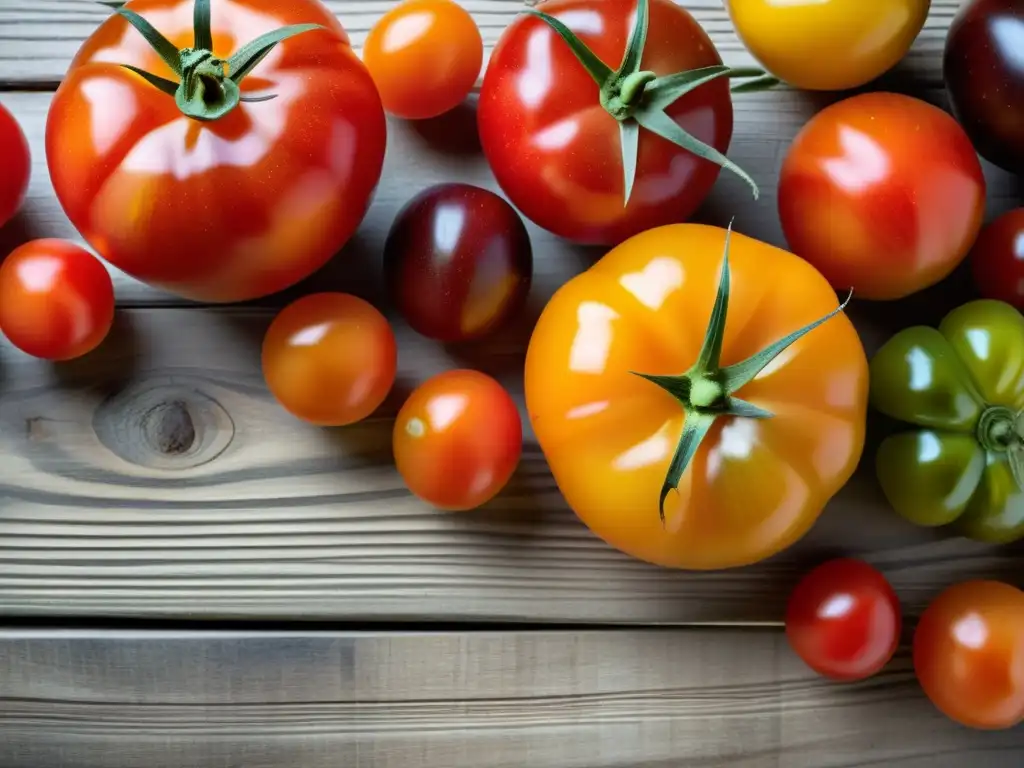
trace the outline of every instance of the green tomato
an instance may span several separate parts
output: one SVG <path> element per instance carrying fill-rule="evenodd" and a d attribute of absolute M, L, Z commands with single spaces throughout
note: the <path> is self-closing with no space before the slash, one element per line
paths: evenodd
<path fill-rule="evenodd" d="M 890 436 L 881 444 L 876 457 L 876 471 L 885 496 L 897 512 L 916 524 L 926 526 L 954 525 L 962 534 L 981 541 L 1002 543 L 1024 538 L 1024 316 L 1009 304 L 982 299 L 968 303 L 948 313 L 937 329 L 921 326 L 904 329 L 887 342 L 871 360 L 871 403 L 878 411 L 917 428 Z"/>

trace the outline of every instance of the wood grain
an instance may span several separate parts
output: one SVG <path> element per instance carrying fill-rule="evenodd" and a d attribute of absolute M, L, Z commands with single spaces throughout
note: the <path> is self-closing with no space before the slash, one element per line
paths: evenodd
<path fill-rule="evenodd" d="M 974 733 L 945 720 L 920 693 L 905 654 L 869 683 L 841 687 L 818 680 L 794 658 L 779 633 L 758 631 L 678 631 L 386 634 L 282 634 L 6 633 L 0 639 L 0 764 L 10 768 L 219 768 L 223 766 L 329 768 L 810 768 L 865 768 L 883 765 L 907 768 L 955 768 L 974 764 L 994 768 L 1019 766 L 1024 731 Z"/>

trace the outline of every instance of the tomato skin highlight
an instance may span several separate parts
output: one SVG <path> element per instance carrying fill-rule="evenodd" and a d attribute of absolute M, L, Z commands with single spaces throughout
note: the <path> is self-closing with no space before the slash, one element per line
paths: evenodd
<path fill-rule="evenodd" d="M 355 296 L 339 293 L 319 293 L 305 296 L 291 303 L 275 317 L 264 338 L 261 365 L 267 385 L 280 404 L 297 418 L 321 426 L 345 426 L 368 418 L 383 402 L 393 387 L 397 366 L 397 347 L 393 332 L 385 317 L 369 303 Z"/>
<path fill-rule="evenodd" d="M 981 227 L 984 213 L 986 185 L 979 160 L 965 133 L 949 114 L 919 99 L 898 94 L 870 92 L 848 98 L 823 109 L 808 122 L 794 140 L 782 166 L 778 190 L 778 208 L 784 234 L 793 252 L 813 263 L 838 290 L 852 289 L 859 298 L 886 300 L 902 298 L 937 283 L 951 273 L 966 256 Z"/>
<path fill-rule="evenodd" d="M 85 355 L 98 347 L 108 334 L 114 320 L 115 296 L 111 278 L 103 264 L 89 252 L 72 243 L 56 239 L 40 239 L 24 244 L 9 254 L 0 265 L 0 331 L 19 349 L 32 356 L 53 361 L 65 361 Z"/>
<path fill-rule="evenodd" d="M 798 656 L 818 674 L 837 681 L 851 681 L 865 679 L 879 672 L 891 659 L 899 644 L 902 619 L 898 598 L 886 578 L 874 567 L 862 561 L 850 558 L 839 558 L 819 565 L 804 576 L 791 593 L 785 620 L 787 639 Z"/>
<path fill-rule="evenodd" d="M 599 89 L 562 39 L 540 19 L 523 14 L 504 31 L 489 60 L 480 93 L 478 125 L 484 153 L 503 192 L 517 209 L 536 224 L 562 237 L 579 243 L 613 245 L 651 227 L 686 220 L 703 201 L 718 177 L 721 168 L 645 130 L 640 130 L 636 181 L 628 205 L 624 206 L 624 183 L 618 122 L 599 105 Z M 671 0 L 650 0 L 650 32 L 641 67 L 662 75 L 723 63 L 713 43 L 689 12 Z M 534 8 L 561 19 L 609 67 L 619 66 L 636 13 L 636 0 L 546 0 Z M 698 87 L 667 108 L 667 115 L 698 139 L 725 153 L 732 137 L 733 111 L 728 81 L 722 78 Z"/>
<path fill-rule="evenodd" d="M 973 279 L 981 295 L 985 298 L 1003 301 L 1024 312 L 1024 208 L 1017 208 L 1002 214 L 983 228 L 971 251 L 970 258 Z"/>
<path fill-rule="evenodd" d="M 28 186 L 31 168 L 30 148 L 24 133 L 12 114 L 1 103 L 0 106 L 0 178 L 0 227 L 4 226 L 16 214 L 24 199 Z"/>
<path fill-rule="evenodd" d="M 394 425 L 393 446 L 397 469 L 412 493 L 425 502 L 443 510 L 466 511 L 480 506 L 491 500 L 504 488 L 518 465 L 522 449 L 522 424 L 516 404 L 506 390 L 493 378 L 474 370 L 452 370 L 437 375 L 420 385 L 402 406 Z"/>
<path fill-rule="evenodd" d="M 726 6 L 740 39 L 758 61 L 775 76 L 797 88 L 808 90 L 845 90 L 860 86 L 888 71 L 904 57 L 922 28 L 930 7 L 930 0 L 790 0 L 784 3 L 774 0 L 726 0 Z"/>
<path fill-rule="evenodd" d="M 405 0 L 386 12 L 372 27 L 364 43 L 363 59 L 377 87 L 386 111 L 400 118 L 419 120 L 436 117 L 457 107 L 468 96 L 480 74 L 483 60 L 483 43 L 477 24 L 466 10 L 451 0 Z"/>
<path fill-rule="evenodd" d="M 980 580 L 961 583 L 948 588 L 934 600 L 920 617 L 913 640 L 913 657 L 915 672 L 924 692 L 936 707 L 952 720 L 976 729 L 995 730 L 1014 727 L 1024 719 L 1024 671 L 1021 666 L 1024 655 L 1024 594 L 1018 589 L 1002 582 Z"/>
<path fill-rule="evenodd" d="M 347 242 L 364 216 L 381 174 L 386 140 L 386 121 L 376 88 L 339 22 L 318 0 L 212 2 L 213 52 L 224 60 L 255 36 L 294 23 L 318 23 L 327 29 L 309 31 L 280 43 L 241 83 L 242 95 L 277 94 L 271 101 L 240 104 L 222 118 L 206 123 L 183 116 L 171 97 L 120 65 L 129 63 L 164 78 L 177 77 L 121 15 L 111 15 L 80 48 L 52 102 L 46 124 L 46 153 L 50 176 L 59 201 L 74 226 L 99 255 L 133 277 L 186 298 L 208 302 L 232 302 L 262 297 L 291 286 L 325 264 Z M 193 0 L 133 0 L 132 7 L 179 48 L 194 44 Z"/>
<path fill-rule="evenodd" d="M 490 191 L 467 184 L 453 183 L 432 186 L 414 197 L 397 215 L 384 246 L 384 269 L 391 296 L 408 323 L 420 334 L 446 343 L 478 339 L 500 328 L 523 308 L 532 280 L 533 265 L 530 239 L 522 220 L 507 202 Z"/>

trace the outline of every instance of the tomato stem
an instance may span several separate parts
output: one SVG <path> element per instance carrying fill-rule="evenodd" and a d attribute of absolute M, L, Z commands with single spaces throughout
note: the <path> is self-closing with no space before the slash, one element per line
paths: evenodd
<path fill-rule="evenodd" d="M 659 505 L 660 518 L 665 521 L 664 503 L 671 491 L 677 489 L 685 472 L 697 449 L 716 419 L 722 417 L 764 419 L 774 417 L 770 411 L 734 396 L 740 389 L 751 381 L 789 346 L 845 309 L 853 294 L 829 314 L 797 330 L 743 361 L 727 367 L 720 366 L 731 290 L 731 271 L 729 263 L 729 251 L 732 229 L 731 221 L 726 231 L 722 266 L 718 288 L 702 347 L 694 364 L 688 371 L 679 375 L 657 375 L 632 372 L 671 394 L 682 406 L 685 414 L 682 432 L 663 484 Z"/>

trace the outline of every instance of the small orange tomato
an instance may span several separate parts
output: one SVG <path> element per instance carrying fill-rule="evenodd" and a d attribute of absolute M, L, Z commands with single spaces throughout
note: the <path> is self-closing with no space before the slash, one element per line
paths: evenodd
<path fill-rule="evenodd" d="M 0 266 L 0 330 L 16 347 L 33 356 L 56 361 L 73 359 L 91 352 L 103 341 L 112 326 L 115 302 L 113 284 L 105 267 L 95 256 L 77 245 L 58 239 L 41 239 L 24 244 L 11 253 Z"/>
<path fill-rule="evenodd" d="M 454 108 L 466 98 L 480 74 L 483 58 L 483 44 L 479 30 L 469 13 L 452 0 L 406 0 L 383 15 L 370 31 L 364 44 L 363 59 L 376 85 L 385 109 L 394 116 L 415 120 L 435 117 Z"/>
<path fill-rule="evenodd" d="M 262 348 L 262 368 L 268 387 L 283 407 L 298 418 L 322 426 L 342 426 L 357 422 L 367 417 L 381 405 L 393 386 L 397 365 L 397 347 L 391 327 L 385 317 L 369 303 L 357 297 L 341 293 L 317 293 L 298 299 L 280 312 L 267 331 Z"/>
<path fill-rule="evenodd" d="M 394 428 L 393 445 L 397 468 L 409 488 L 417 497 L 441 509 L 461 511 L 478 507 L 495 497 L 507 483 L 519 462 L 522 446 L 522 425 L 515 402 L 499 383 L 485 374 L 470 370 L 453 370 L 438 375 L 423 383 L 408 399 L 399 412 Z"/>

